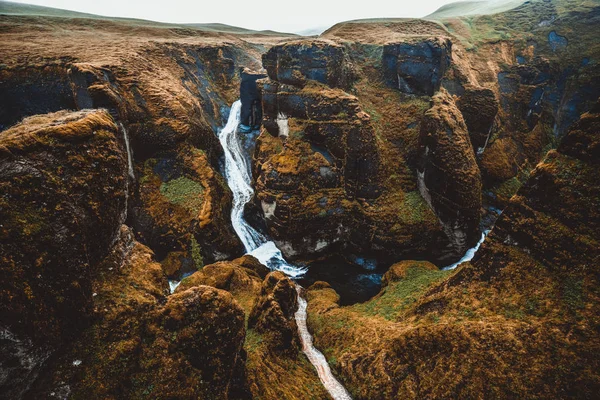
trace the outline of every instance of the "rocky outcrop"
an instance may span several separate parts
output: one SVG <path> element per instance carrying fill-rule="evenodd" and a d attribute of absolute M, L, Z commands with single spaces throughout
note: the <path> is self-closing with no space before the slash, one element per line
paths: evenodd
<path fill-rule="evenodd" d="M 478 154 L 482 154 L 489 140 L 495 119 L 498 112 L 499 105 L 495 95 L 491 89 L 474 87 L 467 87 L 456 103 L 463 117 L 469 133 L 470 138 L 474 151 Z"/>
<path fill-rule="evenodd" d="M 385 45 L 383 49 L 383 68 L 386 84 L 405 93 L 431 96 L 440 89 L 442 79 L 450 64 L 452 43 L 448 38 L 438 38 L 414 42 L 410 41 Z"/>
<path fill-rule="evenodd" d="M 460 256 L 480 238 L 479 226 L 481 205 L 481 177 L 464 120 L 453 99 L 443 90 L 433 98 L 433 106 L 425 114 L 420 133 L 421 165 L 418 170 L 420 192 L 437 215 L 450 241 L 455 255 Z"/>
<path fill-rule="evenodd" d="M 269 338 L 270 345 L 279 351 L 292 350 L 297 351 L 299 346 L 298 329 L 294 318 L 294 314 L 298 308 L 296 287 L 294 283 L 282 273 L 277 271 L 269 274 L 263 282 L 259 296 L 248 318 L 248 327 Z"/>
<path fill-rule="evenodd" d="M 348 88 L 354 79 L 350 65 L 347 63 L 345 50 L 342 46 L 329 41 L 312 40 L 296 41 L 272 47 L 263 57 L 263 66 L 267 71 L 269 78 L 273 81 L 300 87 L 304 86 L 308 80 L 316 81 L 331 87 L 342 88 Z"/>
<path fill-rule="evenodd" d="M 213 287 L 227 291 L 234 294 L 245 292 L 252 294 L 259 289 L 260 283 L 269 272 L 268 268 L 261 264 L 257 259 L 252 256 L 247 255 L 232 261 L 227 261 L 219 262 L 205 266 L 199 271 L 183 279 L 175 292 L 181 292 L 195 286 L 204 285 Z"/>
<path fill-rule="evenodd" d="M 328 394 L 320 383 L 313 366 L 305 359 L 300 350 L 298 334 L 294 316 L 297 306 L 297 295 L 294 283 L 281 272 L 271 272 L 253 257 L 247 255 L 232 261 L 210 264 L 183 280 L 176 290 L 175 294 L 184 293 L 193 288 L 205 285 L 226 290 L 232 294 L 238 303 L 245 311 L 247 318 L 247 329 L 244 347 L 247 357 L 245 363 L 247 369 L 233 373 L 238 378 L 233 382 L 236 398 L 257 397 L 302 399 L 327 398 Z M 278 384 L 273 385 L 273 379 L 277 380 Z M 299 391 L 298 387 L 307 388 Z"/>
<path fill-rule="evenodd" d="M 171 397 L 218 398 L 236 397 L 237 377 L 243 376 L 244 312 L 229 293 L 206 286 L 196 286 L 166 298 L 168 285 L 160 264 L 152 260 L 152 251 L 135 241 L 131 230 L 123 226 L 118 240 L 111 253 L 101 264 L 93 283 L 94 325 L 82 332 L 81 336 L 63 348 L 52 360 L 27 395 L 37 398 L 53 397 L 57 392 L 76 397 L 84 395 L 91 398 L 138 398 L 158 394 Z"/>
<path fill-rule="evenodd" d="M 309 289 L 309 323 L 317 346 L 329 350 L 328 357 L 336 359 L 336 370 L 357 399 L 414 398 L 475 398 L 495 393 L 502 397 L 591 398 L 598 389 L 599 343 L 595 323 L 599 306 L 597 293 L 600 227 L 600 214 L 598 210 L 598 157 L 591 157 L 598 141 L 600 107 L 596 107 L 575 124 L 556 151 L 550 151 L 509 203 L 472 263 L 465 264 L 444 280 L 444 271 L 437 271 L 417 262 L 404 262 L 393 267 L 386 275 L 386 284 L 379 295 L 365 303 L 347 307 L 339 307 L 339 297 L 330 287 L 319 285 Z"/>
<path fill-rule="evenodd" d="M 62 112 L 31 117 L 0 135 L 0 185 L 3 195 L 0 201 L 0 270 L 4 282 L 0 291 L 0 323 L 7 351 L 14 345 L 30 349 L 15 350 L 9 359 L 15 360 L 3 365 L 1 385 L 9 388 L 17 398 L 32 371 L 63 341 L 74 337 L 90 321 L 92 296 L 91 279 L 94 269 L 105 256 L 116 239 L 119 227 L 125 218 L 127 194 L 127 160 L 117 127 L 107 112 L 86 110 L 78 112 Z M 25 371 L 17 369 L 17 377 L 11 371 L 10 364 L 20 364 Z M 20 384 L 11 381 L 16 378 Z"/>
<path fill-rule="evenodd" d="M 312 43 L 296 42 L 274 47 L 263 57 L 270 79 L 259 82 L 262 93 L 265 129 L 258 139 L 254 165 L 258 204 L 262 207 L 269 232 L 280 245 L 286 256 L 293 257 L 299 254 L 308 255 L 324 251 L 335 243 L 343 243 L 347 238 L 346 233 L 359 215 L 348 218 L 355 208 L 350 202 L 378 198 L 380 191 L 377 179 L 379 172 L 379 154 L 369 116 L 363 112 L 356 98 L 335 87 L 343 85 L 341 81 L 333 80 L 328 77 L 345 80 L 350 79 L 343 48 L 316 41 Z M 301 79 L 291 78 L 297 74 L 290 71 L 301 71 Z"/>
<path fill-rule="evenodd" d="M 383 276 L 381 285 L 383 289 L 384 288 L 392 284 L 392 283 L 400 281 L 407 278 L 408 273 L 411 268 L 419 268 L 419 269 L 435 271 L 439 269 L 433 264 L 429 262 L 425 261 L 415 261 L 409 260 L 407 261 L 403 261 L 393 264 Z M 323 288 L 318 285 L 314 287 L 314 285 L 310 288 L 315 290 Z"/>
<path fill-rule="evenodd" d="M 245 335 L 244 320 L 244 312 L 229 293 L 206 286 L 197 286 L 171 296 L 164 307 L 155 314 L 155 322 L 147 328 L 152 343 L 144 353 L 142 363 L 146 366 L 147 382 L 153 386 L 152 391 L 168 397 L 219 398 L 234 397 L 232 381 L 243 375 L 244 359 L 242 348 Z M 167 359 L 162 359 L 156 354 L 165 354 Z"/>
<path fill-rule="evenodd" d="M 124 219 L 127 192 L 126 157 L 119 133 L 111 117 L 104 111 L 86 111 L 72 113 L 63 112 L 27 118 L 20 124 L 2 133 L 0 137 L 1 155 L 0 176 L 2 187 L 2 265 L 7 284 L 3 288 L 3 313 L 2 322 L 20 325 L 14 330 L 44 336 L 52 340 L 61 338 L 70 328 L 63 329 L 60 323 L 78 323 L 81 318 L 71 318 L 88 306 L 91 295 L 89 284 L 90 270 L 105 256 L 113 242 Z M 64 303 L 67 296 L 72 302 Z"/>

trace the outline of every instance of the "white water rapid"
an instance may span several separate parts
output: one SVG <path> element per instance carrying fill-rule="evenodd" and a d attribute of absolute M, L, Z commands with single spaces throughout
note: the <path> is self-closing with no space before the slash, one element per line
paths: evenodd
<path fill-rule="evenodd" d="M 452 270 L 456 268 L 461 264 L 465 262 L 471 261 L 482 244 L 490 231 L 491 230 L 485 230 L 482 234 L 480 239 L 476 245 L 472 248 L 468 249 L 465 254 L 460 260 L 455 263 L 443 268 L 443 270 Z"/>
<path fill-rule="evenodd" d="M 306 269 L 293 266 L 288 264 L 275 244 L 247 223 L 244 218 L 244 207 L 252 198 L 254 191 L 251 185 L 250 170 L 243 152 L 242 146 L 237 134 L 237 130 L 240 120 L 241 101 L 237 100 L 232 106 L 226 126 L 219 132 L 219 139 L 225 154 L 225 165 L 226 179 L 233 194 L 233 202 L 231 216 L 232 224 L 243 244 L 247 253 L 256 257 L 259 261 L 273 270 L 279 270 L 291 277 L 299 277 L 305 273 Z"/>
<path fill-rule="evenodd" d="M 273 242 L 249 225 L 244 218 L 244 207 L 251 199 L 254 193 L 251 183 L 250 169 L 243 152 L 243 148 L 237 132 L 240 119 L 241 101 L 237 100 L 232 105 L 227 123 L 219 133 L 219 139 L 225 154 L 225 164 L 226 180 L 233 194 L 233 202 L 231 216 L 232 225 L 245 247 L 247 253 L 254 256 L 263 264 L 267 266 L 272 270 L 280 270 L 292 278 L 301 277 L 307 269 L 290 265 L 285 260 L 281 252 Z M 351 399 L 350 395 L 333 375 L 325 357 L 313 346 L 312 337 L 307 328 L 306 319 L 307 302 L 300 296 L 300 289 L 297 285 L 299 307 L 295 315 L 304 352 L 317 371 L 324 386 L 335 400 L 344 400 Z"/>

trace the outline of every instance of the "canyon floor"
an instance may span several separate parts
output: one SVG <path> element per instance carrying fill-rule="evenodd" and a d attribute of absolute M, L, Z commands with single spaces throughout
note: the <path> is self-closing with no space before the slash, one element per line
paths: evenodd
<path fill-rule="evenodd" d="M 600 3 L 596 0 L 534 0 L 451 4 L 423 19 L 379 19 L 347 21 L 312 37 L 210 24 L 177 25 L 97 16 L 0 1 L 0 399 L 451 399 L 596 399 L 600 390 L 600 43 Z"/>

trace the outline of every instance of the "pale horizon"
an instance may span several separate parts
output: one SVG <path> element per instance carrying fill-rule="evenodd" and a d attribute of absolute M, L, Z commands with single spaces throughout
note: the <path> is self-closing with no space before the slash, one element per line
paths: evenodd
<path fill-rule="evenodd" d="M 344 1 L 328 1 L 306 0 L 300 3 L 301 7 L 296 6 L 288 11 L 283 9 L 281 2 L 274 0 L 264 0 L 259 3 L 246 1 L 234 0 L 226 2 L 211 2 L 208 6 L 203 2 L 184 0 L 172 0 L 168 2 L 135 0 L 124 1 L 120 0 L 107 0 L 100 2 L 89 0 L 11 0 L 12 2 L 56 8 L 110 17 L 135 18 L 167 23 L 220 23 L 255 30 L 271 30 L 283 32 L 297 33 L 318 28 L 325 29 L 337 23 L 350 20 L 374 18 L 422 18 L 434 12 L 443 5 L 456 2 L 452 0 L 425 0 L 403 4 L 399 2 L 391 5 L 388 0 L 372 0 L 368 2 L 368 9 L 364 8 L 365 3 L 354 0 Z"/>

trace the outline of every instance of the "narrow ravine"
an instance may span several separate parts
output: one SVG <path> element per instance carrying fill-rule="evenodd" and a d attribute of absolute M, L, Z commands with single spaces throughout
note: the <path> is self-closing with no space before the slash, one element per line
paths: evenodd
<path fill-rule="evenodd" d="M 251 185 L 250 168 L 244 156 L 240 139 L 237 132 L 240 121 L 241 101 L 239 100 L 232 105 L 227 123 L 219 133 L 219 139 L 225 154 L 225 173 L 227 182 L 233 194 L 233 202 L 231 216 L 232 225 L 243 244 L 247 253 L 256 257 L 259 261 L 273 270 L 279 270 L 293 278 L 301 277 L 307 270 L 288 264 L 274 242 L 248 224 L 244 218 L 244 207 L 252 199 L 254 191 Z M 351 399 L 350 395 L 334 376 L 323 354 L 313 346 L 312 337 L 308 330 L 306 320 L 306 312 L 307 304 L 300 294 L 300 287 L 297 286 L 299 307 L 295 315 L 304 352 L 317 371 L 319 377 L 325 388 L 335 400 L 344 400 Z"/>

